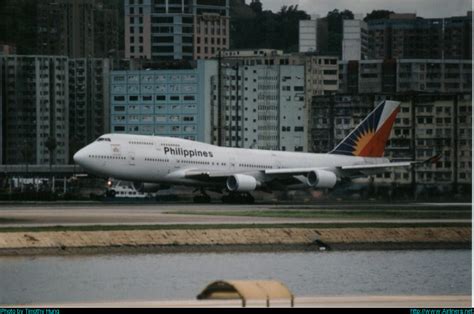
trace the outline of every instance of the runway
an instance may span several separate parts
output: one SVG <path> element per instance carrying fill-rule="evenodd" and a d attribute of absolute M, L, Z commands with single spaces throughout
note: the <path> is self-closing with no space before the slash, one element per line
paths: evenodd
<path fill-rule="evenodd" d="M 471 210 L 471 204 L 433 204 L 423 203 L 394 205 L 390 204 L 335 204 L 293 205 L 289 204 L 275 205 L 256 204 L 251 205 L 195 204 L 92 204 L 41 204 L 37 205 L 5 204 L 0 204 L 0 227 L 43 226 L 106 225 L 162 225 L 185 224 L 278 224 L 325 223 L 329 224 L 362 223 L 412 224 L 425 223 L 471 223 L 471 219 L 445 218 L 428 219 L 420 218 L 413 219 L 365 217 L 357 218 L 337 217 L 337 212 L 352 210 L 369 210 L 375 213 L 385 210 L 400 210 L 400 212 L 413 211 L 423 213 L 431 212 L 436 213 L 442 210 L 453 213 L 458 212 L 466 212 Z M 229 216 L 229 213 L 237 211 L 269 211 L 298 211 L 302 212 L 315 210 L 330 214 L 331 218 L 270 217 Z M 204 215 L 203 212 L 212 212 L 212 215 Z M 196 211 L 196 215 L 191 214 Z"/>

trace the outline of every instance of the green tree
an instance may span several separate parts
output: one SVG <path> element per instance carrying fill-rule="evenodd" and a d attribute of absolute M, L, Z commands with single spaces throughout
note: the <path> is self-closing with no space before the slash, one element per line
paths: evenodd
<path fill-rule="evenodd" d="M 263 9 L 262 2 L 261 4 L 260 0 L 252 0 L 250 4 L 250 8 L 257 14 L 261 14 Z"/>
<path fill-rule="evenodd" d="M 267 10 L 263 10 L 261 2 L 257 0 L 252 1 L 250 5 L 246 5 L 240 1 L 231 1 L 231 49 L 256 49 L 260 48 L 279 49 L 290 52 L 297 51 L 298 45 L 299 20 L 308 19 L 310 18 L 306 12 L 298 9 L 298 5 L 283 6 L 277 14 Z"/>
<path fill-rule="evenodd" d="M 343 28 L 343 20 L 350 20 L 354 18 L 353 13 L 349 10 L 340 11 L 337 9 L 333 9 L 335 10 L 330 11 L 325 18 L 327 20 L 328 30 L 328 49 L 327 53 L 341 57 L 342 55 L 342 50 Z"/>
<path fill-rule="evenodd" d="M 368 13 L 364 19 L 365 22 L 372 20 L 382 19 L 386 19 L 389 18 L 390 14 L 391 14 L 395 13 L 393 11 L 385 10 L 374 10 L 370 13 Z"/>

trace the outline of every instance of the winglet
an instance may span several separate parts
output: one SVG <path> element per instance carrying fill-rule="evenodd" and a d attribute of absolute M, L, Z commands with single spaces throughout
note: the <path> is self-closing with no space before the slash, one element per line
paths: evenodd
<path fill-rule="evenodd" d="M 400 102 L 396 101 L 384 100 L 349 134 L 349 135 L 330 152 L 330 154 L 338 154 L 354 156 L 369 157 L 381 157 L 383 156 L 386 144 L 397 115 L 400 110 Z"/>

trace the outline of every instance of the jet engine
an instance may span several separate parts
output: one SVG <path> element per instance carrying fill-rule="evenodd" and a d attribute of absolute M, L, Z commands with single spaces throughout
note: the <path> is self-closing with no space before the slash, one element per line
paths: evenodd
<path fill-rule="evenodd" d="M 153 183 L 133 182 L 133 188 L 137 191 L 141 193 L 153 193 L 158 191 L 159 190 L 169 189 L 171 187 L 170 186 L 154 183 Z"/>
<path fill-rule="evenodd" d="M 230 176 L 227 178 L 226 185 L 229 191 L 234 192 L 247 192 L 254 191 L 256 188 L 258 184 L 257 180 L 253 177 L 248 175 L 239 174 L 235 174 L 235 175 Z"/>
<path fill-rule="evenodd" d="M 333 188 L 335 185 L 337 181 L 337 177 L 336 176 L 333 172 L 329 171 L 316 169 L 311 171 L 307 174 L 307 178 L 309 186 L 316 188 Z"/>

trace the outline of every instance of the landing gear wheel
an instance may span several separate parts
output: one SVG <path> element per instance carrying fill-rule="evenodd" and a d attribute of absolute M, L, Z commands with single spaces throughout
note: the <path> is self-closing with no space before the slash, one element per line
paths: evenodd
<path fill-rule="evenodd" d="M 254 202 L 254 197 L 249 193 L 231 193 L 222 197 L 222 201 L 223 203 L 234 204 L 253 204 Z"/>

